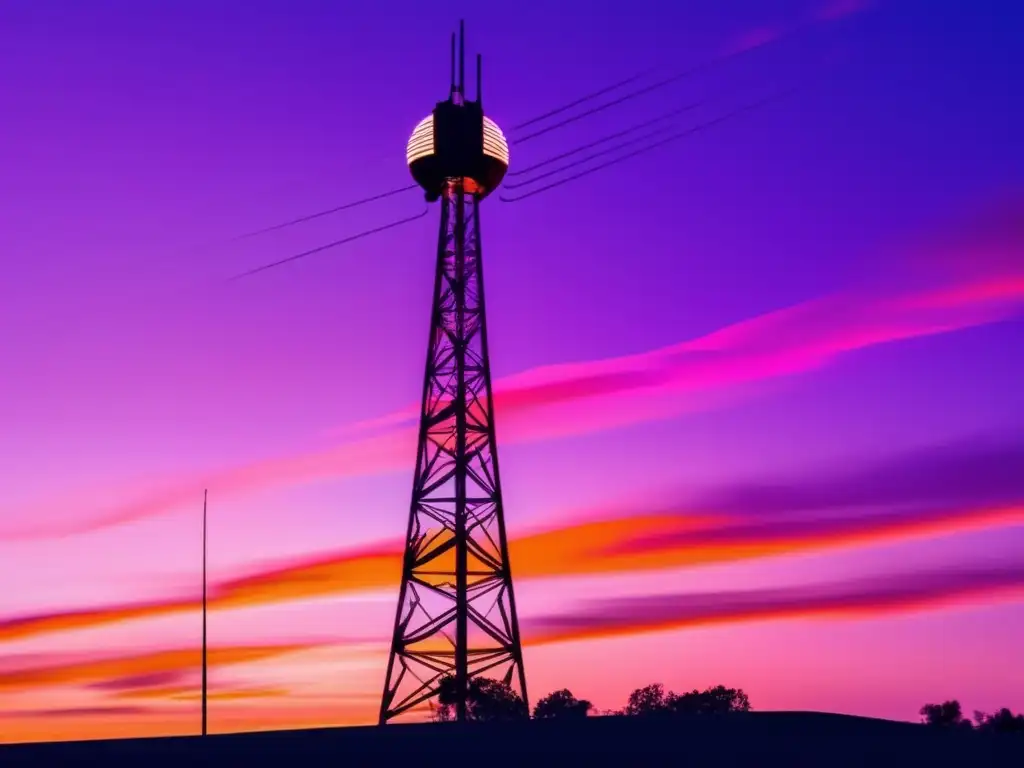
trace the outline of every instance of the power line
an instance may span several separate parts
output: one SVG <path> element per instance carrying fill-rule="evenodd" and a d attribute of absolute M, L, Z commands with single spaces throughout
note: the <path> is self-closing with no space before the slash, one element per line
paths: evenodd
<path fill-rule="evenodd" d="M 360 206 L 418 188 L 417 184 L 408 185 L 344 204 L 333 208 L 304 216 L 282 223 L 234 237 L 230 242 L 234 242 L 281 229 L 335 213 Z"/>
<path fill-rule="evenodd" d="M 303 252 L 244 272 L 228 279 L 229 282 L 236 281 L 287 263 L 292 262 L 323 251 L 367 237 L 411 222 L 423 217 L 429 212 L 429 208 L 425 208 L 421 213 L 380 226 Z"/>
<path fill-rule="evenodd" d="M 739 50 L 720 54 L 647 86 L 627 93 L 615 99 L 603 103 L 521 137 L 514 137 L 515 143 L 519 144 L 541 136 L 608 109 L 618 106 L 634 99 L 665 87 L 714 66 L 775 44 L 786 38 L 786 36 L 771 38 Z M 618 85 L 608 87 L 578 100 L 574 104 L 582 103 L 597 95 L 614 89 Z M 557 114 L 568 109 L 573 105 L 566 105 L 548 113 Z M 645 72 L 626 81 L 639 79 Z M 529 124 L 539 121 L 538 118 L 525 123 Z"/>
<path fill-rule="evenodd" d="M 410 184 L 350 202 L 328 209 L 240 235 L 233 238 L 227 242 L 236 242 L 272 232 L 377 201 L 419 188 L 417 184 Z M 602 138 L 588 144 L 529 167 L 521 171 L 508 175 L 518 175 L 541 166 L 636 130 L 692 108 L 697 105 L 690 105 L 665 114 Z M 569 122 L 577 120 L 589 113 L 571 118 Z M 601 91 L 613 90 L 611 86 Z M 636 79 L 635 77 L 622 82 L 627 82 Z M 624 98 L 632 98 L 631 94 Z M 606 108 L 602 105 L 598 110 Z"/>
<path fill-rule="evenodd" d="M 591 148 L 608 141 L 616 139 L 640 129 L 691 110 L 701 105 L 702 102 L 694 102 L 633 125 L 629 127 L 553 156 L 520 170 L 510 171 L 505 175 L 512 177 L 523 175 L 532 171 Z M 506 188 L 513 185 L 505 184 Z"/>
<path fill-rule="evenodd" d="M 512 137 L 515 143 L 523 143 L 665 87 L 711 67 L 782 41 L 786 37 L 775 37 L 736 51 L 720 54 L 654 83 L 626 94 L 521 137 Z M 229 242 L 235 242 L 279 230 L 374 202 L 419 188 L 415 183 L 400 187 L 271 226 L 233 237 Z M 512 130 L 518 130 L 548 119 L 594 99 L 628 85 L 662 69 L 661 67 L 651 67 L 614 83 L 591 92 L 535 117 L 514 126 Z M 527 168 L 508 174 L 513 176 L 522 174 L 628 133 L 667 118 L 669 113 L 550 158 Z M 590 158 L 608 154 L 602 151 Z M 574 163 L 565 167 L 573 167 L 580 163 Z M 521 186 L 509 184 L 509 188 Z"/>
<path fill-rule="evenodd" d="M 652 125 L 693 110 L 703 105 L 706 100 L 700 100 L 684 105 L 601 138 L 587 143 L 534 164 L 514 175 L 521 175 L 546 166 L 612 139 L 626 135 L 644 127 Z M 621 142 L 600 151 L 591 153 L 583 157 L 522 181 L 502 185 L 508 189 L 515 189 L 534 184 L 543 179 L 637 144 L 678 127 L 678 123 L 671 123 L 632 139 Z"/>
<path fill-rule="evenodd" d="M 522 137 L 513 137 L 513 141 L 518 144 L 540 136 L 669 85 L 713 65 L 720 63 L 776 42 L 775 38 L 735 52 L 720 55 L 651 85 L 628 93 Z M 415 183 L 393 189 L 328 209 L 240 235 L 233 238 L 228 242 L 235 242 L 282 229 L 363 205 L 419 188 Z M 514 126 L 513 130 L 518 130 L 542 121 L 625 86 L 660 70 L 660 67 L 651 67 L 612 84 L 586 94 L 570 102 Z M 592 144 L 580 147 L 567 154 L 574 154 L 604 141 L 611 140 L 625 134 L 621 132 L 603 138 Z M 634 126 L 625 132 L 638 129 L 668 116 L 664 115 L 648 123 Z M 518 175 L 533 169 L 536 165 L 508 175 Z M 545 163 L 554 161 L 567 155 L 547 159 Z"/>
<path fill-rule="evenodd" d="M 512 126 L 512 130 L 519 130 L 568 110 L 574 107 L 641 79 L 651 73 L 657 71 L 658 67 L 652 67 L 610 85 L 584 95 L 568 103 L 516 125 Z"/>
<path fill-rule="evenodd" d="M 555 188 L 584 177 L 590 174 L 686 137 L 726 121 L 745 112 L 753 110 L 787 97 L 800 89 L 799 85 L 782 93 L 767 97 L 740 107 L 711 120 L 693 126 L 686 130 L 628 153 L 582 171 L 539 188 L 515 197 L 507 198 L 500 195 L 499 200 L 507 203 L 516 202 Z"/>
<path fill-rule="evenodd" d="M 823 19 L 805 19 L 789 25 L 787 31 L 737 50 L 730 50 L 713 56 L 636 94 L 641 95 L 698 72 L 704 69 L 779 43 L 806 32 L 821 23 Z M 665 66 L 654 66 L 611 84 L 588 93 L 569 102 L 513 126 L 512 130 L 519 130 L 543 121 L 626 85 L 637 81 L 651 74 L 664 70 Z M 516 138 L 517 142 L 525 141 L 587 116 L 619 104 L 635 96 L 629 95 L 626 99 L 613 101 L 558 124 L 521 138 Z"/>
<path fill-rule="evenodd" d="M 581 158 L 561 165 L 520 182 L 503 184 L 505 189 L 516 189 L 532 185 L 541 180 L 607 155 L 648 140 L 678 127 L 672 123 L 660 127 L 634 138 L 621 142 L 599 151 L 588 154 Z"/>
<path fill-rule="evenodd" d="M 674 83 L 711 66 L 727 61 L 779 41 L 780 38 L 773 38 L 741 50 L 719 55 L 655 83 L 628 93 L 522 137 L 512 137 L 516 144 L 530 140 Z M 418 188 L 417 184 L 410 184 L 347 203 L 234 237 L 228 242 L 235 242 L 282 229 L 374 202 Z M 542 121 L 625 86 L 660 70 L 660 67 L 652 67 L 584 95 L 542 114 L 514 126 L 512 130 L 518 130 Z M 566 153 L 549 159 L 543 163 L 552 162 L 658 121 L 667 118 L 668 113 L 647 123 L 637 125 Z M 508 175 L 518 175 L 532 170 L 542 164 L 536 165 Z"/>

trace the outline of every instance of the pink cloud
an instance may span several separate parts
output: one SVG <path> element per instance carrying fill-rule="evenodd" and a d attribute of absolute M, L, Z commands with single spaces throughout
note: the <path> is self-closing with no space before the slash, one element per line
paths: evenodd
<path fill-rule="evenodd" d="M 1019 275 L 1008 275 L 940 289 L 908 297 L 904 301 L 904 307 L 909 310 L 926 309 L 950 309 L 986 303 L 994 304 L 1004 302 L 1011 304 L 1019 300 L 1024 291 L 1024 272 Z M 1024 254 L 1019 255 L 1024 259 Z"/>
<path fill-rule="evenodd" d="M 951 332 L 1011 318 L 1024 302 L 1024 259 L 1000 261 L 997 272 L 973 274 L 955 282 L 884 295 L 842 293 L 819 298 L 750 318 L 693 339 L 645 352 L 600 360 L 541 366 L 495 381 L 495 402 L 503 442 L 523 442 L 584 434 L 718 406 L 772 380 L 813 371 L 849 353 L 888 343 Z M 33 525 L 0 527 L 0 537 L 9 539 L 73 534 L 155 515 L 195 501 L 204 486 L 221 496 L 346 476 L 361 475 L 407 468 L 414 456 L 418 407 L 413 404 L 345 431 L 351 439 L 371 428 L 376 432 L 325 450 L 280 457 L 142 488 L 108 507 L 85 515 L 68 513 L 75 506 L 65 505 L 32 511 Z M 974 240 L 956 240 L 966 253 L 976 252 L 978 243 L 1005 253 L 1024 254 L 1024 226 L 1007 226 L 1007 220 L 1024 221 L 1024 209 L 1017 205 L 1014 218 L 1001 215 L 994 230 L 974 228 Z"/>
<path fill-rule="evenodd" d="M 960 330 L 1012 317 L 1024 296 L 1024 277 L 1007 276 L 884 298 L 853 295 L 835 295 L 805 302 L 730 325 L 701 337 L 648 352 L 602 360 L 538 367 L 495 382 L 495 406 L 499 415 L 503 440 L 513 441 L 582 433 L 700 410 L 723 401 L 725 389 L 814 370 L 834 360 L 837 356 L 877 345 Z M 415 425 L 419 408 L 412 406 L 359 425 L 360 429 Z M 533 419 L 542 408 L 546 413 L 542 424 Z M 592 407 L 600 397 L 601 408 Z M 562 412 L 550 412 L 556 405 Z"/>
<path fill-rule="evenodd" d="M 928 573 L 889 574 L 883 577 L 781 588 L 730 592 L 689 593 L 596 601 L 577 610 L 524 621 L 524 634 L 530 643 L 556 642 L 717 624 L 785 618 L 859 618 L 868 615 L 939 608 L 954 602 L 982 599 L 1016 599 L 1024 592 L 1024 567 L 989 567 L 978 569 L 949 569 Z"/>
<path fill-rule="evenodd" d="M 185 479 L 176 479 L 161 485 L 144 486 L 138 490 L 122 493 L 129 500 L 116 502 L 85 517 L 68 515 L 69 503 L 36 510 L 30 517 L 38 522 L 6 530 L 0 525 L 0 539 L 32 539 L 75 534 L 145 518 L 195 503 L 205 487 L 221 495 L 230 495 L 349 475 L 370 474 L 400 467 L 407 463 L 416 438 L 416 430 L 397 430 L 390 433 L 343 445 L 327 450 L 273 458 Z"/>

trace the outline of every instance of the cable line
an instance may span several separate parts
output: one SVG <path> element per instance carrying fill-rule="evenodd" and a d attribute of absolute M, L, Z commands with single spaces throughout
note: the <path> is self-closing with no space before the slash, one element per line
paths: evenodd
<path fill-rule="evenodd" d="M 383 225 L 303 252 L 244 272 L 229 278 L 228 282 L 236 281 L 256 274 L 306 257 L 351 242 L 409 223 L 425 216 L 429 211 L 429 207 L 418 214 Z"/>
<path fill-rule="evenodd" d="M 719 64 L 748 54 L 779 42 L 787 37 L 783 36 L 768 39 L 742 49 L 718 55 L 680 71 L 671 76 L 639 89 L 627 93 L 615 99 L 601 104 L 521 137 L 512 137 L 516 144 L 528 141 L 588 117 L 665 87 Z M 614 89 L 619 84 L 595 92 L 575 102 L 580 103 L 600 94 Z M 550 114 L 557 114 L 570 108 L 570 104 L 550 112 Z M 639 79 L 642 75 L 637 75 L 629 80 Z M 535 119 L 526 123 L 527 125 L 539 120 Z"/>
<path fill-rule="evenodd" d="M 671 84 L 719 63 L 738 57 L 776 42 L 780 39 L 773 38 L 741 50 L 719 55 L 651 85 L 627 93 L 611 101 L 601 104 L 520 138 L 512 137 L 515 144 L 528 141 Z M 304 216 L 237 236 L 227 242 L 235 242 L 286 228 L 413 190 L 419 187 L 415 184 L 410 184 Z M 662 67 L 651 67 L 614 83 L 586 94 L 574 100 L 514 126 L 513 130 L 518 130 L 542 121 L 625 86 L 662 69 Z M 549 158 L 543 163 L 552 162 L 622 135 L 668 117 L 670 113 L 666 114 L 646 123 L 638 124 L 622 132 L 613 134 L 559 156 Z M 541 166 L 538 164 L 508 175 L 520 175 Z"/>
<path fill-rule="evenodd" d="M 511 198 L 500 196 L 499 200 L 506 203 L 516 202 L 555 188 L 584 177 L 590 174 L 694 134 L 700 131 L 717 125 L 743 113 L 758 108 L 787 97 L 800 88 L 795 87 L 783 93 L 774 95 L 740 107 L 714 119 L 696 125 L 686 130 L 613 159 L 587 169 L 539 188 Z"/>
<path fill-rule="evenodd" d="M 652 67 L 610 85 L 589 93 L 568 103 L 516 125 L 512 126 L 512 130 L 519 130 L 559 114 L 581 104 L 598 97 L 636 81 L 658 70 L 658 67 Z"/>
<path fill-rule="evenodd" d="M 397 188 L 381 193 L 337 206 L 333 208 L 304 216 L 285 222 L 234 237 L 228 242 L 234 242 L 285 228 L 294 225 L 373 202 L 418 188 L 417 184 L 413 184 Z"/>
<path fill-rule="evenodd" d="M 794 33 L 767 39 L 739 50 L 731 51 L 714 56 L 664 79 L 626 94 L 521 137 L 511 137 L 514 144 L 525 142 L 665 87 L 706 69 L 778 43 L 806 30 L 814 24 L 805 23 L 797 26 Z M 512 130 L 517 131 L 556 116 L 582 104 L 636 82 L 649 75 L 664 70 L 661 66 L 648 68 L 616 82 L 585 94 L 575 99 L 515 125 Z M 410 184 L 265 228 L 246 233 L 233 238 L 229 242 L 246 239 L 282 229 L 410 191 L 418 188 L 417 184 Z M 625 134 L 620 132 L 579 147 L 567 153 L 550 158 L 545 163 L 552 162 Z M 541 165 L 536 165 L 508 174 L 512 176 L 524 174 Z M 641 128 L 650 122 L 631 127 L 627 132 Z M 666 119 L 667 114 L 654 120 Z"/>
<path fill-rule="evenodd" d="M 629 127 L 553 156 L 520 170 L 507 172 L 506 177 L 516 177 L 558 161 L 611 140 L 616 139 L 640 129 L 696 108 L 704 102 L 694 102 L 633 125 Z M 507 183 L 505 187 L 511 187 Z"/>
<path fill-rule="evenodd" d="M 517 183 L 509 183 L 501 185 L 507 189 L 516 189 L 532 185 L 541 180 L 607 155 L 648 140 L 678 127 L 670 123 L 631 139 L 621 142 L 599 151 L 591 153 L 573 161 L 566 163 Z"/>

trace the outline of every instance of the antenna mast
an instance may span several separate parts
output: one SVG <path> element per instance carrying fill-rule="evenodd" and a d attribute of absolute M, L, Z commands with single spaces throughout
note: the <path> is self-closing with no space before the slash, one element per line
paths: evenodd
<path fill-rule="evenodd" d="M 476 70 L 477 92 L 476 102 L 482 106 L 482 56 L 478 52 L 476 59 Z"/>
<path fill-rule="evenodd" d="M 457 91 L 456 68 L 457 51 L 456 50 L 456 35 L 453 31 L 451 38 L 450 75 L 450 98 L 454 98 L 454 96 Z"/>
<path fill-rule="evenodd" d="M 458 60 L 459 72 L 458 83 L 459 103 L 465 103 L 465 57 L 464 34 L 464 21 L 460 20 L 459 37 L 459 47 Z"/>

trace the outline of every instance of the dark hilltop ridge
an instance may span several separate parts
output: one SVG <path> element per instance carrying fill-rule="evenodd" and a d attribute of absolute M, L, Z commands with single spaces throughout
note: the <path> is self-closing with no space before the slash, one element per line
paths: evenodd
<path fill-rule="evenodd" d="M 766 712 L 650 718 L 611 716 L 561 720 L 475 723 L 433 723 L 268 732 L 226 735 L 0 746 L 0 767 L 87 766 L 161 768 L 165 766 L 289 766 L 400 765 L 399 761 L 435 762 L 465 759 L 481 765 L 524 765 L 569 760 L 605 765 L 647 765 L 652 757 L 671 765 L 727 767 L 777 766 L 787 768 L 808 766 L 909 767 L 913 766 L 975 768 L 983 766 L 1024 766 L 1024 740 L 1015 734 L 988 733 L 833 714 L 792 712 Z"/>

